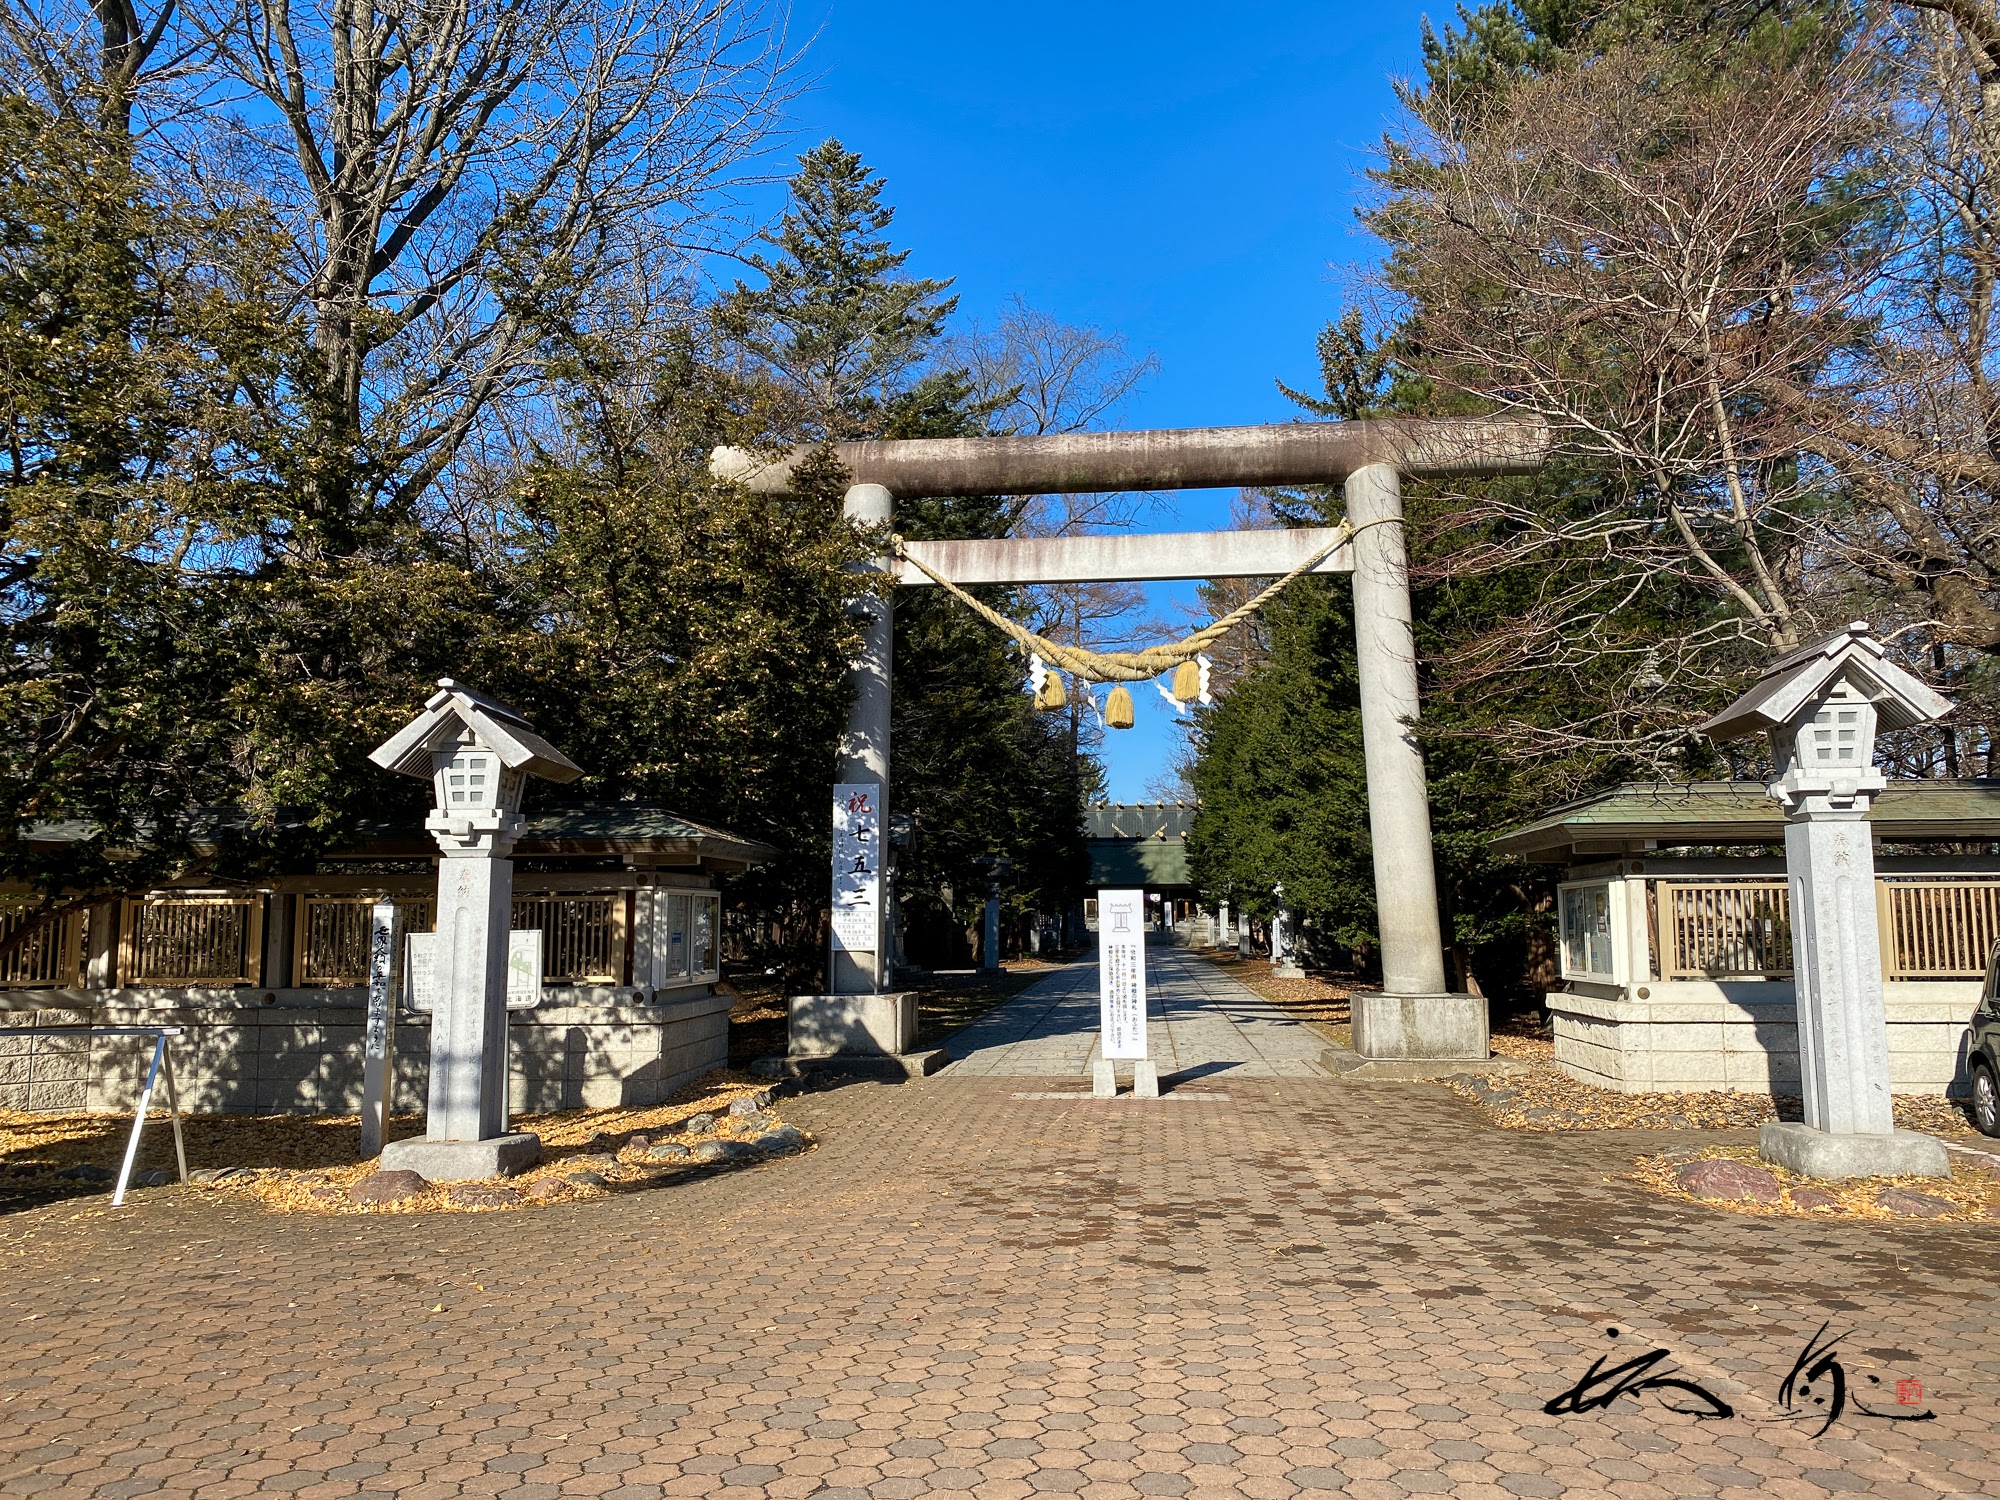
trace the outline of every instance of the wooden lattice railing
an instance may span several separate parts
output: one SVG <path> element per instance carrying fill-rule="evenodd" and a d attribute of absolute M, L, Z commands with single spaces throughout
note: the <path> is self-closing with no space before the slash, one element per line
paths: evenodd
<path fill-rule="evenodd" d="M 356 987 L 368 984 L 372 912 L 379 896 L 308 896 L 301 899 L 300 921 L 294 951 L 294 985 L 302 987 Z M 433 903 L 429 897 L 395 897 L 394 903 L 400 913 L 402 933 L 431 931 Z"/>
<path fill-rule="evenodd" d="M 1996 941 L 2000 941 L 2000 880 L 1887 880 L 1877 888 L 1883 906 L 1882 937 L 1884 978 L 1891 979 L 1967 978 L 1983 976 Z"/>
<path fill-rule="evenodd" d="M 123 948 L 119 970 L 124 983 L 139 985 L 226 985 L 259 983 L 261 970 L 262 900 L 255 896 L 223 895 L 170 895 L 125 901 Z"/>
<path fill-rule="evenodd" d="M 82 982 L 83 944 L 86 916 L 82 910 L 71 911 L 45 923 L 17 946 L 8 947 L 8 940 L 36 917 L 29 902 L 0 904 L 0 988 L 50 988 L 79 986 Z"/>
<path fill-rule="evenodd" d="M 1664 979 L 1782 976 L 1793 970 L 1789 894 L 1785 881 L 1724 883 L 1663 883 L 1660 887 L 1665 928 Z"/>

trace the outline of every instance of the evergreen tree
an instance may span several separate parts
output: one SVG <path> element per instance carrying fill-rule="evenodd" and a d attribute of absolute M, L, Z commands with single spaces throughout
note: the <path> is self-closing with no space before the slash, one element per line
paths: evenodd
<path fill-rule="evenodd" d="M 1058 724 L 1035 714 L 1023 689 L 1024 664 L 1004 638 L 938 591 L 911 589 L 896 595 L 890 810 L 914 819 L 915 841 L 899 856 L 898 893 L 906 915 L 907 948 L 916 962 L 963 958 L 963 932 L 976 923 L 994 857 L 1012 862 L 1005 893 L 1011 913 L 1064 910 L 1080 891 L 1084 859 L 1081 832 L 1082 782 Z M 754 263 L 764 285 L 739 285 L 718 304 L 715 320 L 748 367 L 747 390 L 770 440 L 818 441 L 975 435 L 986 431 L 1002 392 L 980 399 L 966 370 L 940 360 L 943 329 L 956 304 L 947 282 L 903 275 L 910 251 L 894 249 L 887 235 L 895 211 L 883 201 L 884 182 L 835 140 L 803 155 L 785 215 Z M 923 540 L 1004 536 L 1011 513 L 1001 497 L 898 497 L 895 525 L 901 534 Z M 1004 591 L 991 591 L 988 601 L 1005 610 L 1016 604 Z"/>

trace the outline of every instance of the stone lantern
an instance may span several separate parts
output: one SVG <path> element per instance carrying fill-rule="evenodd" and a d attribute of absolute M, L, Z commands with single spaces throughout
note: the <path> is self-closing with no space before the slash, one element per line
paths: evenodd
<path fill-rule="evenodd" d="M 1949 1175 L 1946 1151 L 1933 1138 L 1894 1129 L 1869 805 L 1886 780 L 1874 765 L 1875 735 L 1936 720 L 1952 710 L 1951 702 L 1893 663 L 1864 620 L 1772 663 L 1758 684 L 1702 727 L 1717 741 L 1766 734 L 1776 770 L 1769 792 L 1784 808 L 1804 1122 L 1767 1124 L 1760 1130 L 1760 1155 L 1792 1170 L 1823 1179 L 1877 1175 Z"/>
<path fill-rule="evenodd" d="M 505 1132 L 508 1081 L 507 980 L 513 870 L 510 854 L 526 823 L 519 811 L 529 775 L 566 783 L 581 774 L 579 768 L 541 738 L 516 711 L 444 678 L 417 718 L 371 754 L 370 761 L 387 770 L 432 780 L 435 802 L 425 825 L 440 849 L 434 943 L 434 993 L 426 1136 L 387 1144 L 382 1153 L 383 1169 L 408 1168 L 436 1181 L 505 1175 L 532 1166 L 540 1154 L 536 1135 Z"/>

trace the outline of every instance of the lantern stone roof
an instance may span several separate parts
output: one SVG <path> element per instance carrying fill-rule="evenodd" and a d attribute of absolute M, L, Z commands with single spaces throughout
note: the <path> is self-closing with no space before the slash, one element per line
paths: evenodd
<path fill-rule="evenodd" d="M 455 746 L 462 731 L 469 730 L 509 768 L 556 782 L 570 782 L 582 771 L 561 752 L 544 740 L 518 711 L 463 686 L 450 678 L 442 678 L 422 713 L 370 754 L 370 761 L 386 770 L 427 779 L 433 774 L 433 753 Z"/>
<path fill-rule="evenodd" d="M 1538 863 L 1558 863 L 1679 846 L 1754 846 L 1782 844 L 1787 821 L 1761 781 L 1692 783 L 1631 783 L 1563 806 L 1489 841 L 1494 853 Z M 1876 798 L 1868 814 L 1877 844 L 1910 844 L 2000 841 L 2000 779 L 1892 781 Z"/>
<path fill-rule="evenodd" d="M 1840 631 L 1771 662 L 1757 684 L 1701 727 L 1703 732 L 1715 740 L 1740 739 L 1797 721 L 1818 699 L 1844 678 L 1874 705 L 1881 730 L 1899 730 L 1938 719 L 1951 711 L 1952 703 L 1886 657 L 1886 651 L 1866 621 L 1855 621 Z"/>

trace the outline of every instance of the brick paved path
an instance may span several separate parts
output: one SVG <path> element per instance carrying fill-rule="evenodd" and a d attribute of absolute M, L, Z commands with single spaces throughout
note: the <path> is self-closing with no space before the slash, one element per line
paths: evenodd
<path fill-rule="evenodd" d="M 730 1497 L 1423 1495 L 1805 1496 L 1864 1489 L 1888 1497 L 1999 1491 L 2000 1352 L 1993 1334 L 2000 1259 L 1988 1229 L 1781 1224 L 1663 1202 L 1615 1179 L 1638 1150 L 1678 1138 L 1496 1132 L 1438 1088 L 1223 1074 L 1177 1101 L 1019 1099 L 1019 1079 L 941 1076 L 909 1085 L 857 1084 L 783 1106 L 824 1140 L 813 1155 L 611 1199 L 507 1214 L 332 1219 L 268 1215 L 223 1196 L 149 1191 L 122 1217 L 72 1205 L 0 1217 L 0 1492 L 10 1496 L 499 1496 Z M 1734 1420 L 1700 1423 L 1643 1397 L 1583 1415 L 1547 1416 L 1541 1407 L 1612 1346 L 1672 1348 L 1684 1372 L 1737 1406 Z M 1785 1420 L 1774 1399 L 1800 1345 L 1831 1318 L 1849 1380 L 1891 1411 L 1886 1382 L 1922 1377 L 1933 1423 Z"/>
<path fill-rule="evenodd" d="M 1148 945 L 1149 1049 L 1166 1083 L 1216 1077 L 1323 1077 L 1316 1060 L 1327 1044 L 1324 1039 L 1215 966 L 1178 948 Z M 1031 988 L 951 1038 L 952 1076 L 1089 1076 L 1099 1040 L 1098 982 L 1095 964 L 1075 964 Z"/>

